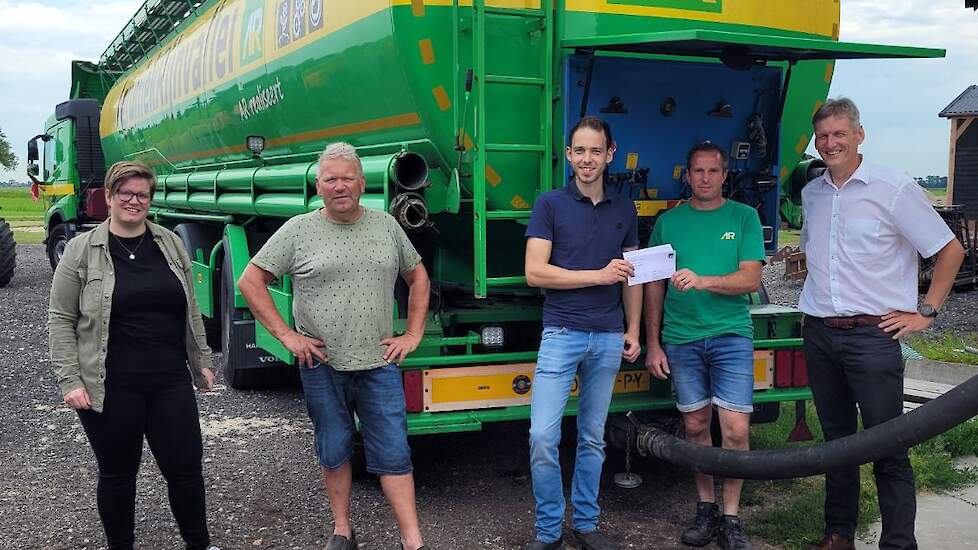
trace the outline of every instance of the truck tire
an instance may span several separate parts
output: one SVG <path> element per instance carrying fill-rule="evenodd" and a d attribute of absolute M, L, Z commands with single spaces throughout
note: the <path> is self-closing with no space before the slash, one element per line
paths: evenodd
<path fill-rule="evenodd" d="M 209 252 L 221 239 L 221 228 L 215 225 L 196 223 L 180 223 L 173 230 L 181 239 L 191 259 L 195 259 L 195 251 L 198 247 L 204 250 L 205 260 L 209 259 L 207 256 Z M 203 316 L 203 321 L 208 344 L 213 350 L 221 346 L 221 323 L 220 310 L 211 318 Z M 212 289 L 214 296 L 220 296 L 216 293 L 221 292 L 221 285 L 217 283 L 216 288 Z"/>
<path fill-rule="evenodd" d="M 47 240 L 47 254 L 52 270 L 56 269 L 69 239 L 69 230 L 67 224 L 62 223 L 54 226 L 50 231 Z"/>
<path fill-rule="evenodd" d="M 234 286 L 233 273 L 229 254 L 225 253 L 222 264 L 220 301 L 221 341 L 222 356 L 220 362 L 226 384 L 230 387 L 238 390 L 268 388 L 282 386 L 289 380 L 291 368 L 280 361 L 270 359 L 270 355 L 254 346 L 254 328 L 256 320 L 246 319 L 241 311 L 234 307 Z M 269 366 L 253 366 L 260 362 Z M 225 251 L 229 250 L 225 240 Z"/>
<path fill-rule="evenodd" d="M 12 231 L 9 224 L 2 218 L 0 218 L 0 288 L 4 287 L 9 283 L 13 276 L 16 262 L 16 248 Z"/>

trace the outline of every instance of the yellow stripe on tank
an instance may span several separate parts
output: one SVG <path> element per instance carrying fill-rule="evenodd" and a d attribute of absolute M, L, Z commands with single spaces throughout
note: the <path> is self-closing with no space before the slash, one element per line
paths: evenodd
<path fill-rule="evenodd" d="M 612 14 L 705 21 L 737 25 L 756 26 L 818 35 L 837 39 L 840 10 L 839 0 L 812 0 L 808 2 L 759 0 L 721 0 L 706 2 L 710 4 L 719 3 L 722 11 L 712 12 L 694 8 L 686 9 L 662 6 L 662 0 L 565 0 L 565 11 L 604 14 Z M 486 6 L 519 9 L 533 9 L 541 7 L 539 0 L 486 0 Z M 425 6 L 452 6 L 452 0 L 424 0 Z M 416 0 L 392 0 L 392 5 L 410 5 Z M 463 6 L 471 6 L 471 0 L 462 0 L 458 3 Z M 690 5 L 701 4 L 707 1 L 698 2 L 690 0 Z"/>

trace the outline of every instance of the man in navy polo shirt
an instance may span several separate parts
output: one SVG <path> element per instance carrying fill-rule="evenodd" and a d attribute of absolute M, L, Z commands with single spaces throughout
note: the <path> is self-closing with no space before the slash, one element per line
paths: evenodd
<path fill-rule="evenodd" d="M 617 547 L 596 529 L 600 510 L 597 499 L 604 456 L 604 427 L 622 357 L 633 363 L 640 353 L 639 337 L 642 293 L 641 286 L 627 287 L 627 277 L 633 274 L 633 266 L 622 258 L 622 252 L 638 248 L 636 209 L 631 199 L 610 192 L 604 184 L 604 171 L 613 158 L 615 147 L 608 124 L 597 117 L 585 117 L 571 130 L 565 155 L 575 175 L 565 188 L 551 191 L 537 198 L 527 231 L 525 272 L 529 286 L 544 288 L 543 333 L 532 387 L 530 440 L 531 470 L 536 507 L 536 539 L 526 550 L 556 550 L 562 546 L 562 524 L 565 506 L 558 453 L 564 409 L 577 376 L 579 389 L 577 451 L 571 494 L 573 509 L 573 535 L 580 547 L 589 550 L 603 550 Z"/>

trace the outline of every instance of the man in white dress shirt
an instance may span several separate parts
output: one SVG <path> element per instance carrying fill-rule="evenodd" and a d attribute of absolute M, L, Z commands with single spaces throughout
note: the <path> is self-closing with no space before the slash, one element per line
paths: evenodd
<path fill-rule="evenodd" d="M 855 433 L 857 426 L 857 405 L 866 429 L 902 414 L 903 368 L 899 337 L 928 328 L 948 296 L 965 251 L 931 204 L 924 190 L 908 176 L 865 161 L 857 149 L 866 137 L 856 105 L 846 97 L 827 101 L 814 115 L 815 146 L 828 168 L 824 175 L 809 182 L 802 192 L 804 221 L 800 245 L 807 255 L 808 274 L 798 306 L 805 313 L 804 346 L 810 381 L 820 422 L 827 441 Z M 881 549 L 917 549 L 914 528 L 916 507 L 913 474 L 907 451 L 874 462 L 874 471 L 882 517 Z M 859 470 L 855 465 L 826 473 L 825 538 L 813 550 L 852 550 L 858 510 Z M 922 302 L 918 305 L 918 256 L 937 256 L 932 282 Z"/>

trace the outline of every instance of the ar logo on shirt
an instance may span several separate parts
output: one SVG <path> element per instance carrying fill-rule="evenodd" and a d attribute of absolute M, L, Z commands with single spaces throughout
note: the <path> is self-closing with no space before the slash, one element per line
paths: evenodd
<path fill-rule="evenodd" d="M 735 237 L 735 232 L 726 232 L 721 236 L 721 240 L 735 240 L 736 236 Z"/>

